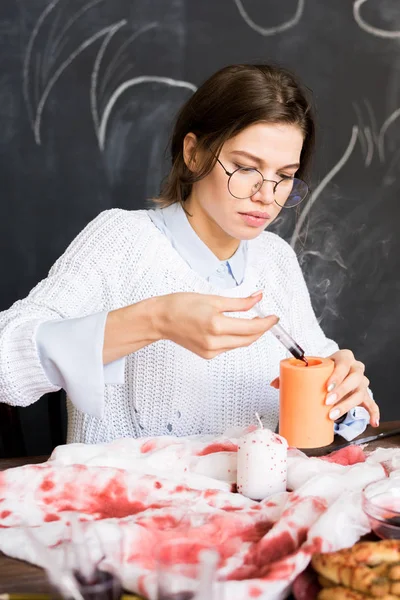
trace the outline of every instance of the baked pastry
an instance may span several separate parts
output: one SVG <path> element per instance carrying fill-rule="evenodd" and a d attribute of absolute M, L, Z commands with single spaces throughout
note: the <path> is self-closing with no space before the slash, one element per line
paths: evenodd
<path fill-rule="evenodd" d="M 319 582 L 323 588 L 318 596 L 318 600 L 361 600 L 375 598 L 383 600 L 393 600 L 400 597 L 400 540 L 385 540 L 377 542 L 360 542 L 349 548 L 335 552 L 314 554 L 311 563 L 318 576 Z"/>

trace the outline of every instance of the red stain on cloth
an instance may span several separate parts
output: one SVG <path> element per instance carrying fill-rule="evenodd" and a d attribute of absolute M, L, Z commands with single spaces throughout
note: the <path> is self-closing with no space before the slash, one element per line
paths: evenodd
<path fill-rule="evenodd" d="M 365 462 L 366 456 L 363 450 L 357 445 L 352 445 L 333 452 L 325 456 L 319 457 L 323 460 L 344 466 L 348 466 L 356 464 Z"/>
<path fill-rule="evenodd" d="M 197 453 L 198 456 L 204 456 L 215 453 L 224 452 L 237 452 L 237 445 L 229 441 L 219 443 L 213 443 L 207 446 Z"/>

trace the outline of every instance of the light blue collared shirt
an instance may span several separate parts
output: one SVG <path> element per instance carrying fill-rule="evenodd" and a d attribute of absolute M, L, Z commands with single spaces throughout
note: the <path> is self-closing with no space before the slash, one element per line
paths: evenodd
<path fill-rule="evenodd" d="M 40 325 L 37 331 L 36 339 L 40 360 L 48 378 L 54 385 L 64 388 L 79 410 L 85 412 L 97 402 L 101 402 L 104 394 L 104 385 L 124 384 L 125 357 L 106 365 L 102 363 L 102 351 L 104 340 L 104 330 L 108 311 L 88 316 L 47 322 Z M 177 203 L 163 209 L 157 208 L 148 211 L 148 215 L 155 225 L 168 239 L 172 245 L 191 268 L 215 286 L 223 289 L 232 288 L 242 283 L 246 269 L 248 245 L 246 241 L 241 241 L 234 255 L 225 261 L 221 261 L 198 236 L 192 227 L 181 205 Z M 349 412 L 343 422 L 335 425 L 335 432 L 349 441 L 364 431 L 369 421 L 369 415 L 363 407 L 356 407 Z"/>
<path fill-rule="evenodd" d="M 205 279 L 220 288 L 230 288 L 241 284 L 243 280 L 246 266 L 247 254 L 247 241 L 241 241 L 238 248 L 232 257 L 225 261 L 221 261 L 198 236 L 190 224 L 188 219 L 180 204 L 176 203 L 164 209 L 149 210 L 148 214 L 153 222 L 168 239 L 172 245 L 191 268 Z"/>

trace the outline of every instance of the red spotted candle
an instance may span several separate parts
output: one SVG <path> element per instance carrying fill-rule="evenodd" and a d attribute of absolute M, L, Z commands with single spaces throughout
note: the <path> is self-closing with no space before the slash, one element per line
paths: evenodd
<path fill-rule="evenodd" d="M 260 427 L 240 438 L 238 443 L 237 460 L 237 489 L 239 493 L 254 500 L 261 500 L 276 493 L 286 491 L 287 467 L 287 443 L 285 439 L 268 429 L 264 429 L 258 416 Z"/>

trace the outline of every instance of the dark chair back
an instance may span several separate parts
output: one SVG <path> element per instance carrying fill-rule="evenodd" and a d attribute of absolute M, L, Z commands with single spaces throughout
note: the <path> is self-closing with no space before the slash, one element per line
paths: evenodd
<path fill-rule="evenodd" d="M 57 392 L 48 394 L 48 412 L 50 431 L 50 437 L 53 448 L 66 443 L 66 398 L 66 392 L 62 389 Z"/>
<path fill-rule="evenodd" d="M 26 451 L 18 408 L 16 407 L 0 403 L 0 458 L 13 458 L 26 456 Z"/>
<path fill-rule="evenodd" d="M 24 439 L 23 428 L 21 423 L 20 412 L 25 409 L 0 403 L 0 458 L 14 458 L 27 456 L 26 444 Z M 66 398 L 64 390 L 46 395 L 46 398 L 51 447 L 49 453 L 56 446 L 64 444 L 66 440 L 66 419 L 65 406 Z"/>

